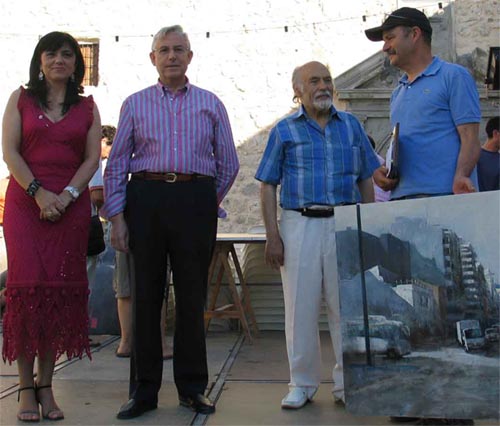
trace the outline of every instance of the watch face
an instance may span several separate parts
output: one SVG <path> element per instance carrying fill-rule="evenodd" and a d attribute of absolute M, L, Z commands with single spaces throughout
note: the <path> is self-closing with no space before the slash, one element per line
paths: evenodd
<path fill-rule="evenodd" d="M 70 193 L 71 196 L 74 200 L 78 198 L 79 194 L 78 190 L 76 188 L 68 186 L 68 187 L 64 188 Z"/>

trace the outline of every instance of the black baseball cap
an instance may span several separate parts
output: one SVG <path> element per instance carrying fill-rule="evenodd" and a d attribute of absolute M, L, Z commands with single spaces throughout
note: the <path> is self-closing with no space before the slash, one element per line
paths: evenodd
<path fill-rule="evenodd" d="M 365 30 L 365 33 L 368 39 L 372 41 L 383 41 L 383 32 L 398 26 L 408 26 L 412 27 L 417 26 L 423 31 L 431 35 L 432 35 L 432 28 L 428 19 L 424 13 L 414 8 L 404 7 L 392 12 L 386 19 L 381 26 Z"/>

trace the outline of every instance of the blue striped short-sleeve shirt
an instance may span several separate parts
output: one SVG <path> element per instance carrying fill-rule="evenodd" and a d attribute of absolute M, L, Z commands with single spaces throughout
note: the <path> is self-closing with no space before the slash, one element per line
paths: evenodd
<path fill-rule="evenodd" d="M 332 106 L 330 119 L 324 130 L 308 116 L 302 105 L 297 112 L 283 119 L 271 130 L 267 146 L 255 176 L 257 180 L 273 185 L 280 185 L 280 206 L 285 209 L 291 209 L 317 205 L 333 205 L 358 202 L 362 199 L 356 182 L 369 178 L 379 166 L 379 162 L 360 123 L 352 114 L 338 111 Z"/>

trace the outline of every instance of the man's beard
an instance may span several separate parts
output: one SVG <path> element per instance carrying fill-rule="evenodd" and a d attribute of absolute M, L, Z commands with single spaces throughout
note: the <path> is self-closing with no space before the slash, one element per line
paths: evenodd
<path fill-rule="evenodd" d="M 328 99 L 320 100 L 316 100 L 316 98 L 313 102 L 314 107 L 318 110 L 323 112 L 329 110 L 332 105 L 332 99 L 331 97 Z"/>

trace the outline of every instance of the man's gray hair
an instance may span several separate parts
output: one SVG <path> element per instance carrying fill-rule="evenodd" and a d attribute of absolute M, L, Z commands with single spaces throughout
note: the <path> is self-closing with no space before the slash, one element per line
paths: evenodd
<path fill-rule="evenodd" d="M 292 74 L 292 86 L 300 85 L 301 83 L 301 81 L 299 79 L 299 74 L 302 67 L 303 66 L 297 66 L 294 70 Z"/>
<path fill-rule="evenodd" d="M 292 86 L 294 91 L 294 95 L 292 101 L 295 103 L 300 103 L 300 99 L 295 93 L 295 87 L 298 87 L 300 91 L 303 91 L 303 87 L 304 87 L 302 79 L 300 77 L 300 72 L 303 66 L 297 66 L 294 70 L 292 74 Z"/>
<path fill-rule="evenodd" d="M 181 25 L 173 25 L 171 26 L 161 28 L 155 35 L 154 35 L 151 48 L 153 52 L 154 51 L 157 40 L 164 37 L 168 34 L 171 33 L 175 33 L 179 34 L 185 38 L 188 50 L 191 50 L 190 46 L 190 42 L 187 33 L 185 33 Z"/>

